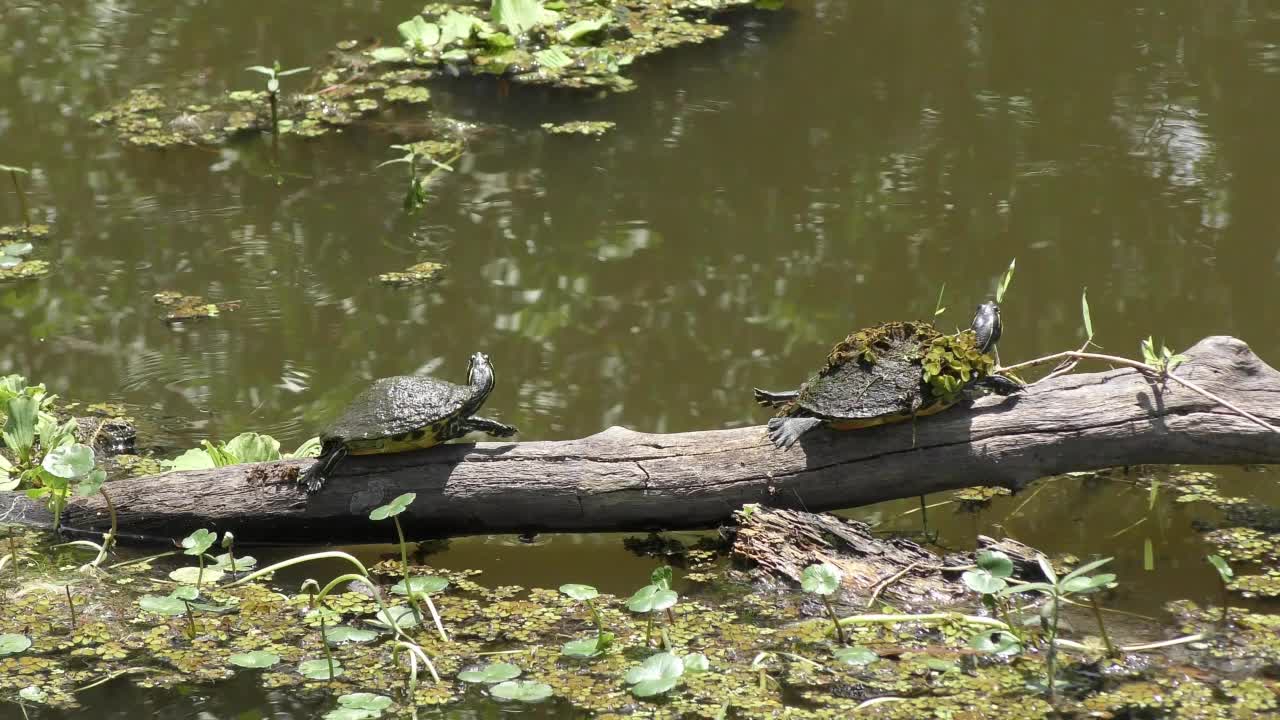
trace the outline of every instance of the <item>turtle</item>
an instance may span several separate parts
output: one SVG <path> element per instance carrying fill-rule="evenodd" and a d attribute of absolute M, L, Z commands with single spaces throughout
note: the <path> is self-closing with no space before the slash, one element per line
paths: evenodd
<path fill-rule="evenodd" d="M 796 390 L 775 393 L 754 388 L 755 401 L 763 406 L 779 408 L 777 415 L 768 422 L 768 437 L 778 449 L 790 449 L 803 434 L 821 425 L 837 430 L 850 430 L 881 425 L 933 414 L 955 405 L 968 389 L 980 386 L 1005 396 L 1020 391 L 1023 385 L 994 372 L 996 364 L 991 354 L 1002 333 L 998 303 L 987 301 L 978 307 L 970 329 L 945 335 L 930 323 L 911 321 L 888 322 L 854 332 L 830 350 L 826 364 Z"/>
<path fill-rule="evenodd" d="M 317 460 L 300 479 L 310 493 L 319 490 L 330 473 L 346 455 L 385 454 L 428 448 L 463 436 L 471 432 L 482 432 L 500 438 L 511 437 L 518 432 L 517 428 L 491 419 L 474 416 L 495 386 L 493 367 L 487 354 L 477 352 L 470 357 L 467 385 L 459 385 L 427 376 L 397 376 L 376 380 L 350 403 L 341 416 L 320 434 L 321 450 Z"/>

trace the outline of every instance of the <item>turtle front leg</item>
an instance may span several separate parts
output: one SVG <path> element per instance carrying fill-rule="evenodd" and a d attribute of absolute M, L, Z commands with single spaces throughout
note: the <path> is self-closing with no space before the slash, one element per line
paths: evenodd
<path fill-rule="evenodd" d="M 767 391 L 757 388 L 753 388 L 754 399 L 757 404 L 767 407 L 777 407 L 794 401 L 798 395 L 798 390 L 793 390 L 778 392 L 773 392 Z"/>
<path fill-rule="evenodd" d="M 788 450 L 796 443 L 803 434 L 821 425 L 824 421 L 818 418 L 803 417 L 775 418 L 768 420 L 768 437 L 777 448 L 783 450 Z"/>
<path fill-rule="evenodd" d="M 482 432 L 495 437 L 502 438 L 511 437 L 518 433 L 518 429 L 514 426 L 501 423 L 491 419 L 479 417 L 470 417 L 463 421 L 462 426 L 464 432 Z"/>

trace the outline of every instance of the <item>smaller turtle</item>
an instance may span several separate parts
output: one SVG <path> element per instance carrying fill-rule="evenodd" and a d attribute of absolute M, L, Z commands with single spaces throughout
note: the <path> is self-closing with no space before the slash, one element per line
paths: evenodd
<path fill-rule="evenodd" d="M 487 355 L 477 352 L 470 357 L 467 385 L 459 385 L 427 376 L 401 376 L 379 379 L 354 399 L 339 418 L 321 433 L 322 448 L 317 461 L 300 479 L 309 492 L 315 492 L 342 459 L 348 455 L 387 454 L 427 448 L 461 437 L 471 432 L 483 432 L 496 437 L 509 437 L 517 434 L 517 428 L 490 419 L 472 416 L 483 404 L 495 385 L 493 368 Z"/>
<path fill-rule="evenodd" d="M 1003 395 L 1020 391 L 1023 387 L 1009 378 L 994 374 L 996 363 L 991 354 L 1002 333 L 998 304 L 988 301 L 978 307 L 970 329 L 946 336 L 931 324 L 920 322 L 890 322 L 855 332 L 833 348 L 825 365 L 797 390 L 774 393 L 755 389 L 756 403 L 781 409 L 768 423 L 768 436 L 778 449 L 789 449 L 803 434 L 822 425 L 838 430 L 852 430 L 903 421 L 940 412 L 956 404 L 968 389 L 980 385 Z"/>

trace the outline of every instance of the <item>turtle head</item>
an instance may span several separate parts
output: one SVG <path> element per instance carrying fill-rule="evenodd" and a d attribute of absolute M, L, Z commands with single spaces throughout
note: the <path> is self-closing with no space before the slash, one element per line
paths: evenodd
<path fill-rule="evenodd" d="M 995 301 L 986 301 L 978 307 L 970 328 L 975 332 L 979 351 L 985 354 L 993 350 L 1001 336 L 1002 326 L 999 307 Z"/>
<path fill-rule="evenodd" d="M 469 385 L 481 390 L 485 394 L 492 390 L 495 383 L 493 368 L 487 355 L 477 351 L 470 357 L 467 381 Z"/>

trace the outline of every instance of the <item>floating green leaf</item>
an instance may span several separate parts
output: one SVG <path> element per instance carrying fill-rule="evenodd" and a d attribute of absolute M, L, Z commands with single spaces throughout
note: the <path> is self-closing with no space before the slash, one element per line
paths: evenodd
<path fill-rule="evenodd" d="M 270 667 L 278 663 L 280 659 L 278 655 L 267 651 L 258 650 L 250 652 L 235 654 L 229 657 L 228 660 L 231 664 L 241 667 L 248 668 L 263 668 Z"/>
<path fill-rule="evenodd" d="M 20 653 L 26 650 L 32 645 L 32 641 L 27 636 L 19 634 L 7 634 L 0 634 L 0 656 L 15 654 Z"/>
<path fill-rule="evenodd" d="M 185 602 L 171 596 L 162 596 L 144 595 L 138 600 L 138 604 L 143 610 L 165 616 L 175 616 L 183 614 L 186 610 Z"/>
<path fill-rule="evenodd" d="M 396 627 L 403 629 L 411 628 L 419 624 L 419 619 L 412 609 L 404 605 L 397 605 L 378 612 L 369 622 L 377 626 L 389 629 Z"/>
<path fill-rule="evenodd" d="M 994 630 L 977 634 L 970 639 L 970 647 L 983 652 L 991 653 L 1002 656 L 1014 655 L 1022 652 L 1022 644 L 1016 635 L 1002 630 Z"/>
<path fill-rule="evenodd" d="M 873 651 L 863 646 L 853 646 L 851 647 L 842 647 L 835 650 L 834 655 L 837 661 L 845 664 L 857 666 L 863 666 L 871 664 L 879 660 L 879 655 Z"/>
<path fill-rule="evenodd" d="M 415 595 L 420 594 L 429 594 L 441 592 L 448 587 L 449 583 L 447 579 L 434 576 L 417 576 L 409 578 L 409 586 Z M 402 579 L 391 587 L 391 592 L 398 595 L 407 595 L 405 583 Z"/>
<path fill-rule="evenodd" d="M 598 635 L 567 642 L 562 645 L 562 653 L 568 656 L 582 658 L 596 657 L 606 651 L 612 644 L 615 637 L 613 633 L 603 632 Z"/>
<path fill-rule="evenodd" d="M 593 586 L 581 584 L 564 584 L 558 589 L 564 594 L 576 600 L 583 601 L 587 601 L 596 598 L 599 594 L 597 589 Z"/>
<path fill-rule="evenodd" d="M 405 62 L 409 60 L 409 54 L 404 48 L 398 47 L 381 47 L 371 50 L 370 54 L 376 62 Z"/>
<path fill-rule="evenodd" d="M 492 663 L 479 669 L 460 672 L 457 677 L 463 682 L 493 684 L 515 679 L 521 675 L 522 671 L 518 666 L 508 663 Z"/>
<path fill-rule="evenodd" d="M 326 628 L 324 636 L 326 641 L 333 646 L 349 642 L 360 643 L 372 641 L 378 637 L 377 633 L 373 631 L 344 625 Z"/>
<path fill-rule="evenodd" d="M 489 691 L 492 696 L 501 699 L 532 703 L 539 702 L 546 699 L 552 695 L 552 688 L 544 683 L 532 681 L 507 681 L 493 686 Z"/>
<path fill-rule="evenodd" d="M 684 665 L 684 669 L 686 673 L 701 673 L 709 671 L 710 667 L 709 659 L 703 653 L 690 653 L 683 656 L 682 661 Z"/>
<path fill-rule="evenodd" d="M 177 582 L 192 585 L 199 583 L 214 583 L 222 579 L 224 575 L 224 571 L 210 567 L 207 567 L 202 570 L 198 567 L 184 567 L 173 570 L 169 574 L 169 578 Z"/>
<path fill-rule="evenodd" d="M 381 717 L 384 710 L 390 707 L 393 701 L 389 697 L 372 693 L 360 692 L 341 695 L 337 699 L 340 707 L 329 712 L 324 716 L 325 720 L 365 720 Z"/>
<path fill-rule="evenodd" d="M 680 657 L 664 652 L 649 657 L 644 663 L 629 670 L 624 678 L 627 683 L 633 685 L 632 692 L 638 697 L 648 697 L 669 691 L 677 685 L 684 672 L 684 664 Z"/>
<path fill-rule="evenodd" d="M 317 659 L 304 661 L 298 665 L 298 672 L 308 679 L 317 680 L 328 680 L 343 675 L 343 670 L 341 663 L 335 659 L 332 663 L 332 676 L 330 673 L 329 661 L 325 659 Z"/>

